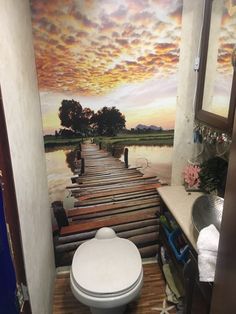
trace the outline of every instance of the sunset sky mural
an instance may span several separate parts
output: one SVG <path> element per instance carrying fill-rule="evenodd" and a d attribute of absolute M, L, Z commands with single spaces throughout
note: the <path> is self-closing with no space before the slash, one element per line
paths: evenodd
<path fill-rule="evenodd" d="M 233 51 L 235 47 L 236 41 L 236 6 L 232 0 L 227 0 L 222 3 L 222 16 L 220 16 L 221 19 L 220 28 L 218 32 L 218 44 L 216 71 L 214 75 L 212 103 L 211 111 L 222 116 L 226 117 L 228 116 L 228 112 L 231 93 L 232 81 L 233 73 L 234 71 L 231 60 Z M 211 56 L 208 56 L 208 61 L 211 62 Z M 212 25 L 213 30 L 215 25 Z M 216 38 L 213 39 L 216 41 Z"/>
<path fill-rule="evenodd" d="M 83 107 L 89 107 L 95 111 L 104 106 L 116 106 L 126 117 L 126 127 L 131 128 L 140 123 L 148 125 L 152 124 L 168 128 L 174 128 L 177 81 L 177 74 L 181 28 L 182 0 L 83 0 L 32 0 L 31 2 L 36 60 L 44 127 L 44 133 L 52 133 L 60 128 L 60 122 L 58 116 L 58 109 L 63 99 L 71 99 L 78 100 Z"/>

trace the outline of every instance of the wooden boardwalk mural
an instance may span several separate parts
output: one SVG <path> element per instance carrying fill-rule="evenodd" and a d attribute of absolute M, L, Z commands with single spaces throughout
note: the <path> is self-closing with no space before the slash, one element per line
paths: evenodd
<path fill-rule="evenodd" d="M 125 164 L 104 150 L 100 150 L 97 145 L 87 143 L 82 145 L 81 150 L 77 152 L 75 161 L 78 174 L 72 177 L 72 184 L 67 187 L 75 198 L 74 208 L 69 209 L 65 212 L 60 202 L 54 202 L 52 206 L 60 228 L 58 237 L 55 238 L 56 261 L 58 266 L 70 264 L 74 253 L 78 246 L 95 235 L 96 230 L 104 226 L 110 226 L 117 232 L 118 236 L 126 238 L 130 240 L 137 245 L 142 257 L 151 257 L 156 255 L 158 247 L 157 243 L 159 226 L 158 214 L 159 210 L 159 196 L 156 189 L 160 186 L 157 176 L 144 176 L 137 168 L 127 168 Z"/>

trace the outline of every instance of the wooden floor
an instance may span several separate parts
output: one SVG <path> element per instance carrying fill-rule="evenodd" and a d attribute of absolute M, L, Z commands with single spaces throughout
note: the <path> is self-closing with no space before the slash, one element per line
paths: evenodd
<path fill-rule="evenodd" d="M 126 312 L 126 314 L 141 314 L 160 313 L 161 310 L 154 309 L 157 307 L 162 309 L 163 301 L 166 297 L 165 292 L 165 283 L 161 272 L 158 263 L 153 263 L 151 264 L 144 264 L 144 283 L 141 294 L 140 298 L 136 301 L 128 305 Z M 53 304 L 53 314 L 90 314 L 88 307 L 84 306 L 80 302 L 76 300 L 72 293 L 70 288 L 69 273 L 63 273 L 57 275 L 55 285 L 54 297 Z M 177 312 L 173 309 L 168 312 L 164 312 L 172 314 Z"/>
<path fill-rule="evenodd" d="M 106 151 L 99 149 L 98 145 L 87 143 L 82 145 L 82 153 L 79 153 L 82 157 L 85 164 L 85 171 L 81 176 L 80 172 L 82 163 L 80 157 L 74 161 L 78 175 L 73 178 L 73 184 L 67 187 L 71 192 L 75 199 L 74 208 L 67 210 L 67 216 L 70 222 L 68 226 L 62 227 L 58 236 L 55 241 L 56 260 L 57 266 L 70 265 L 72 257 L 76 249 L 85 241 L 93 237 L 98 229 L 105 226 L 109 226 L 113 228 L 119 236 L 131 240 L 138 248 L 142 257 L 151 257 L 156 255 L 158 247 L 157 243 L 159 228 L 159 222 L 157 216 L 159 209 L 160 199 L 156 188 L 160 186 L 157 176 L 144 176 L 137 168 L 126 168 L 124 163 L 119 160 Z M 75 152 L 75 156 L 79 155 Z"/>

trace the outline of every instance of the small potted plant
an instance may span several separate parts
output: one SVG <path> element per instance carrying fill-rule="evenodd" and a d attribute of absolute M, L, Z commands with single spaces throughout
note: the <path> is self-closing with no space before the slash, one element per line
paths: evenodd
<path fill-rule="evenodd" d="M 199 191 L 200 183 L 199 173 L 201 169 L 199 165 L 195 164 L 190 164 L 186 166 L 183 172 L 184 183 L 186 191 Z"/>

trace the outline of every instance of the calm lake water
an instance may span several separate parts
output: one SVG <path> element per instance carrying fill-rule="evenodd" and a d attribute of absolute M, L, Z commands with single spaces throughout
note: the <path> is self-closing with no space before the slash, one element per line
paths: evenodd
<path fill-rule="evenodd" d="M 141 172 L 147 175 L 156 175 L 160 180 L 170 183 L 171 176 L 172 162 L 172 158 L 173 146 L 162 146 L 134 145 L 131 146 L 127 146 L 129 151 L 128 157 L 129 165 L 136 167 L 140 167 Z M 119 160 L 124 160 L 123 153 Z"/>
<path fill-rule="evenodd" d="M 67 160 L 71 153 L 73 153 L 74 147 L 70 147 L 62 147 L 54 149 L 46 149 L 46 162 L 47 166 L 48 184 L 50 202 L 58 200 L 63 200 L 68 194 L 65 188 L 71 184 L 71 176 L 74 174 L 67 161 Z"/>
<path fill-rule="evenodd" d="M 71 177 L 73 174 L 74 167 L 73 162 L 75 157 L 74 150 L 74 146 L 70 147 L 62 147 L 55 149 L 47 149 L 46 154 L 48 181 L 50 202 L 57 200 L 63 200 L 69 193 L 65 190 L 66 186 L 71 184 Z M 163 181 L 170 183 L 172 159 L 173 146 L 161 146 L 133 145 L 131 146 L 126 146 L 129 150 L 129 165 L 131 166 L 140 167 L 140 170 L 146 175 L 155 175 Z M 123 154 L 120 154 L 120 160 L 124 161 Z"/>

